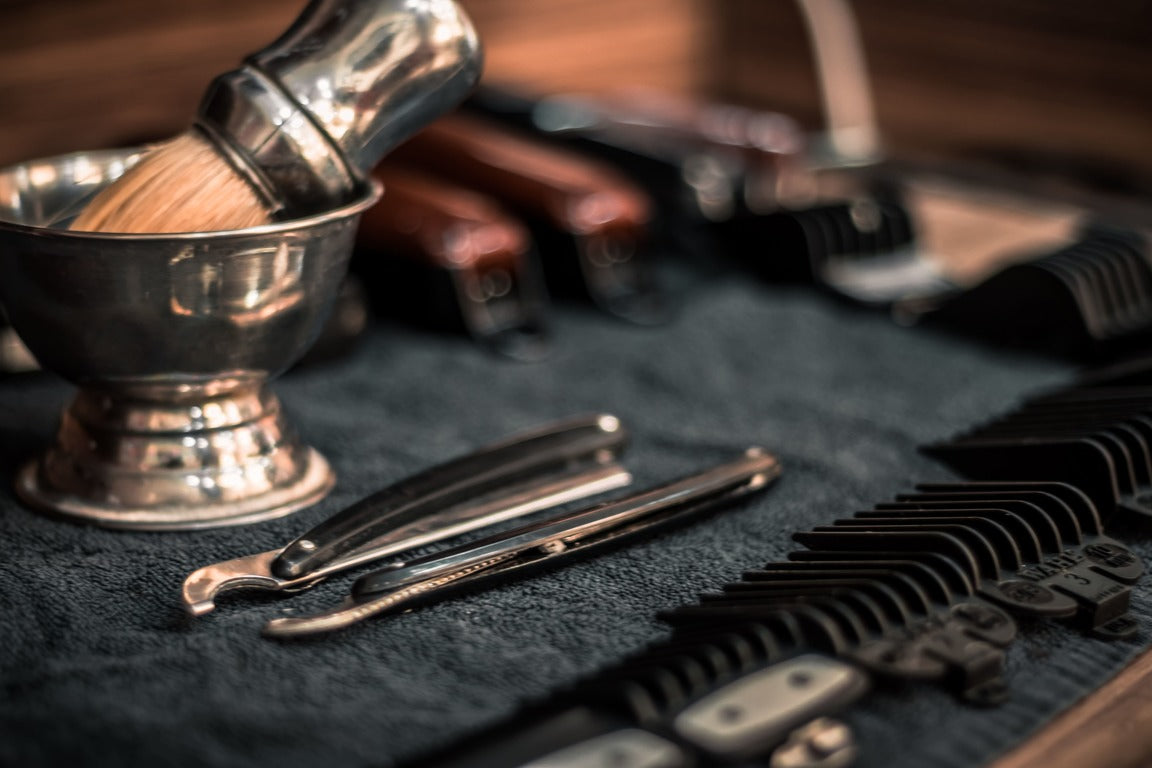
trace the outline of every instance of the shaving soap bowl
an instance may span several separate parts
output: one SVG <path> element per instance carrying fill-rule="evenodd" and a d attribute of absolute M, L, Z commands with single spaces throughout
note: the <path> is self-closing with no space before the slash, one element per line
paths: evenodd
<path fill-rule="evenodd" d="M 78 386 L 78 392 L 63 412 L 55 443 L 16 475 L 16 493 L 33 508 L 108 527 L 151 530 L 193 529 L 254 522 L 285 515 L 318 501 L 331 489 L 335 477 L 323 456 L 300 440 L 268 384 L 303 355 L 321 329 L 345 275 L 360 214 L 380 198 L 380 186 L 362 189 L 351 203 L 319 215 L 242 230 L 164 235 L 124 235 L 67 231 L 68 223 L 96 190 L 121 175 L 142 154 L 139 148 L 73 154 L 38 160 L 0 170 L 0 299 L 14 328 L 42 366 Z"/>

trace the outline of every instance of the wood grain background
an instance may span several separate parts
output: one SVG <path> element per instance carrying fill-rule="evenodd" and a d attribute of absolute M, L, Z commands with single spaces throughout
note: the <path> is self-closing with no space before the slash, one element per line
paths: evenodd
<path fill-rule="evenodd" d="M 1152 176 L 1152 4 L 1138 0 L 857 0 L 881 124 L 889 148 L 898 153 L 974 154 L 1038 168 L 1058 167 L 1120 184 L 1135 184 L 1134 177 Z M 299 0 L 0 0 L 0 163 L 72 150 L 122 144 L 176 133 L 186 125 L 208 80 L 275 37 L 305 4 Z M 813 126 L 821 122 L 809 55 L 793 0 L 462 0 L 476 22 L 487 49 L 486 78 L 514 81 L 546 90 L 596 90 L 622 85 L 641 85 L 709 95 L 787 111 Z"/>
<path fill-rule="evenodd" d="M 234 67 L 244 55 L 271 42 L 305 6 L 302 0 L 0 0 L 0 164 L 68 151 L 121 145 L 178 133 L 187 125 L 209 80 L 216 74 Z M 595 90 L 623 81 L 676 90 L 694 90 L 701 86 L 699 0 L 619 0 L 593 4 L 582 0 L 464 0 L 486 46 L 486 74 L 548 90 Z"/>
<path fill-rule="evenodd" d="M 879 122 L 889 147 L 899 154 L 944 154 L 987 158 L 1029 170 L 1084 177 L 1106 184 L 1147 189 L 1145 179 L 1152 174 L 1152 4 L 1136 0 L 948 0 L 856 0 L 855 7 L 866 48 Z M 727 98 L 782 109 L 815 126 L 821 123 L 815 81 L 794 0 L 727 0 L 711 5 L 717 47 L 707 87 Z"/>

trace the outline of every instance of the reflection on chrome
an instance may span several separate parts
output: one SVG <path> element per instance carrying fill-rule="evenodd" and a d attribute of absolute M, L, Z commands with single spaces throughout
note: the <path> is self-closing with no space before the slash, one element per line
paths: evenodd
<path fill-rule="evenodd" d="M 146 529 L 180 529 L 244 523 L 283 515 L 320 500 L 335 480 L 323 457 L 300 441 L 267 384 L 304 354 L 325 320 L 345 273 L 360 213 L 379 199 L 379 186 L 361 191 L 354 203 L 317 216 L 239 231 L 148 236 L 74 232 L 40 226 L 64 218 L 94 189 L 114 179 L 138 154 L 129 149 L 55 157 L 0 171 L 0 300 L 29 350 L 43 367 L 79 385 L 79 392 L 63 414 L 55 445 L 19 473 L 17 491 L 28 504 L 110 527 Z M 88 187 L 74 183 L 78 175 L 93 180 Z"/>

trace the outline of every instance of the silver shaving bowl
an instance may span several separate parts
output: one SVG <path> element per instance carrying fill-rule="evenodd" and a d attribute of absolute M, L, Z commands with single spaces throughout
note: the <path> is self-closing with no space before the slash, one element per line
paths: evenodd
<path fill-rule="evenodd" d="M 66 227 L 94 192 L 123 173 L 140 156 L 139 148 L 73 154 L 33 161 L 0 170 L 0 299 L 13 326 L 41 365 L 73 383 L 80 389 L 63 413 L 54 445 L 18 473 L 16 491 L 32 507 L 108 527 L 156 530 L 190 529 L 247 523 L 282 516 L 318 501 L 331 489 L 335 477 L 323 456 L 300 440 L 268 384 L 302 356 L 321 329 L 345 274 L 360 214 L 380 198 L 379 186 L 364 190 L 354 202 L 320 215 L 237 231 L 155 235 L 123 235 L 67 231 Z"/>

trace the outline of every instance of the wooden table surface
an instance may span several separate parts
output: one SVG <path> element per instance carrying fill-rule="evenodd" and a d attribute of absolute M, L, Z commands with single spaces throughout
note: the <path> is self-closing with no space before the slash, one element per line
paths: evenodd
<path fill-rule="evenodd" d="M 1003 757 L 991 764 L 989 768 L 1145 768 L 1152 764 L 1152 651 L 1147 651 L 1136 659 L 1114 679 L 1053 720 L 1037 734 Z"/>

